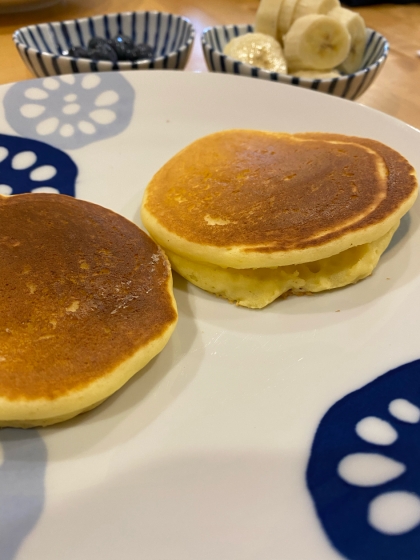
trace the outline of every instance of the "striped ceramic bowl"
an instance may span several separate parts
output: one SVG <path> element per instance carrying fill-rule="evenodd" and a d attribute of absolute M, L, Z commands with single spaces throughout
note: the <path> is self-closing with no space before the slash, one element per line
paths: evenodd
<path fill-rule="evenodd" d="M 192 48 L 195 33 L 191 22 L 184 17 L 158 12 L 146 12 L 148 11 L 111 14 L 59 22 L 46 23 L 24 27 L 14 32 L 13 39 L 26 66 L 38 77 L 63 74 L 119 70 L 154 69 L 184 69 Z M 153 58 L 144 60 L 111 62 L 103 60 L 99 61 L 63 55 L 72 46 L 86 46 L 92 37 L 112 38 L 121 33 L 132 38 L 134 43 L 148 43 L 154 50 Z"/>
<path fill-rule="evenodd" d="M 388 41 L 380 34 L 368 28 L 366 32 L 366 46 L 361 69 L 352 74 L 326 79 L 317 79 L 303 78 L 272 72 L 243 63 L 223 54 L 223 47 L 233 38 L 253 31 L 253 25 L 234 25 L 218 26 L 205 29 L 202 35 L 202 47 L 209 71 L 234 74 L 279 82 L 318 91 L 353 100 L 360 96 L 372 83 L 379 73 L 387 57 L 389 49 Z"/>

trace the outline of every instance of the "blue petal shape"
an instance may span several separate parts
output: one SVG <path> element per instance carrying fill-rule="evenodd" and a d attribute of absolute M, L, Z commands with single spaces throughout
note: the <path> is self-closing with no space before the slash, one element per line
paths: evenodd
<path fill-rule="evenodd" d="M 320 422 L 315 436 L 307 469 L 307 485 L 312 496 L 319 519 L 331 542 L 342 555 L 351 560 L 418 560 L 420 556 L 420 526 L 400 535 L 386 534 L 372 527 L 368 522 L 368 508 L 373 499 L 386 492 L 403 491 L 420 495 L 420 423 L 400 420 L 390 413 L 389 404 L 397 399 L 403 399 L 420 408 L 420 359 L 394 369 L 358 390 L 346 396 L 331 407 Z M 341 460 L 352 453 L 379 453 L 406 465 L 406 471 L 395 479 L 378 486 L 364 487 L 348 484 L 338 475 L 337 468 Z M 355 429 L 357 423 L 364 418 L 372 416 L 385 420 L 399 433 L 396 441 L 387 446 L 371 443 L 358 436 Z"/>
<path fill-rule="evenodd" d="M 3 450 L 4 461 L 0 469 L 0 535 L 1 551 L 0 556 L 2 560 L 13 560 L 24 539 L 31 531 L 42 513 L 45 497 L 44 481 L 47 458 L 47 451 L 45 443 L 36 430 L 2 429 L 0 433 L 0 440 Z"/>
<path fill-rule="evenodd" d="M 135 93 L 132 86 L 122 74 L 112 72 L 108 73 L 92 73 L 51 77 L 28 81 L 22 81 L 12 85 L 6 93 L 3 102 L 7 122 L 19 135 L 45 141 L 61 149 L 77 149 L 91 143 L 117 135 L 129 125 L 133 112 Z M 103 97 L 110 93 L 108 99 Z"/>
<path fill-rule="evenodd" d="M 64 195 L 75 196 L 75 183 L 78 170 L 76 165 L 66 153 L 43 142 L 19 137 L 0 134 L 0 194 L 17 194 L 28 193 L 41 187 L 49 187 Z M 25 152 L 32 152 L 36 160 L 30 165 L 22 169 L 14 169 L 13 164 L 13 158 Z M 44 166 L 50 166 L 56 170 L 56 175 L 46 180 L 33 180 L 30 174 Z M 8 155 L 2 159 L 2 153 Z"/>

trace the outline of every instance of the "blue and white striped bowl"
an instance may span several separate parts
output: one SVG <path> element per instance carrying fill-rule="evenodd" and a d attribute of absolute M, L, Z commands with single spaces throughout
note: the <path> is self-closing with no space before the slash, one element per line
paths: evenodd
<path fill-rule="evenodd" d="M 103 15 L 60 22 L 46 23 L 24 27 L 14 32 L 13 39 L 26 66 L 38 77 L 74 73 L 120 70 L 153 69 L 184 69 L 193 45 L 195 31 L 190 21 L 184 17 L 158 12 L 145 12 L 132 12 Z M 86 46 L 92 37 L 112 38 L 121 33 L 130 37 L 136 43 L 148 43 L 155 51 L 152 59 L 133 61 L 119 61 L 115 63 L 108 61 L 98 61 L 62 55 L 72 46 Z"/>
<path fill-rule="evenodd" d="M 366 46 L 361 69 L 352 74 L 326 79 L 317 79 L 303 78 L 272 72 L 243 63 L 223 54 L 223 47 L 233 38 L 253 31 L 253 25 L 231 25 L 211 27 L 204 30 L 201 38 L 203 51 L 209 71 L 234 74 L 279 82 L 318 91 L 340 97 L 353 100 L 362 95 L 378 75 L 387 57 L 389 49 L 389 44 L 385 37 L 371 29 L 366 29 Z"/>

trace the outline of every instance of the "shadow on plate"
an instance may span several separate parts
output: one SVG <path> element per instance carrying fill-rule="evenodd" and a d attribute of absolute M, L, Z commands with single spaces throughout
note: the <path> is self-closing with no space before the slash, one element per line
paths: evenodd
<path fill-rule="evenodd" d="M 44 481 L 47 462 L 47 451 L 45 443 L 37 430 L 26 430 L 8 428 L 0 430 L 0 441 L 3 459 L 0 469 L 0 526 L 1 560 L 13 560 L 23 541 L 33 528 L 42 514 L 45 498 L 45 486 Z"/>

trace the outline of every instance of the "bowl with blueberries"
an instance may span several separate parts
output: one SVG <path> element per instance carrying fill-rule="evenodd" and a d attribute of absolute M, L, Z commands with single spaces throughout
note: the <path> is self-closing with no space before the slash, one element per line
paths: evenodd
<path fill-rule="evenodd" d="M 166 13 L 145 11 L 110 14 L 59 22 L 45 23 L 23 27 L 14 32 L 13 39 L 20 55 L 27 67 L 38 77 L 64 74 L 119 70 L 156 69 L 183 69 L 187 63 L 193 44 L 195 33 L 191 22 L 184 17 Z"/>

